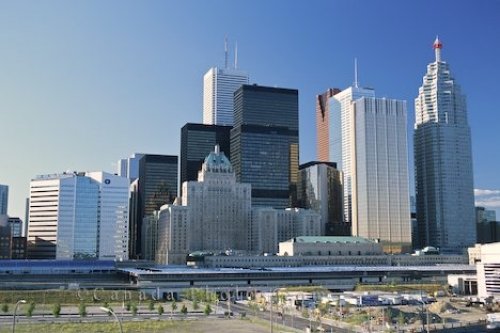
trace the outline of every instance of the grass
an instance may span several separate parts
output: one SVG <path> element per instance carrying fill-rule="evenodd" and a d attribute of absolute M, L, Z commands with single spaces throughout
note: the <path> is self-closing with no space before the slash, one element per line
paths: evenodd
<path fill-rule="evenodd" d="M 48 323 L 26 324 L 20 324 L 16 325 L 16 333 L 29 333 L 36 332 L 43 333 L 47 332 L 74 333 L 88 332 L 113 333 L 119 332 L 119 327 L 116 322 L 94 323 L 88 323 L 83 322 L 79 323 Z M 145 321 L 143 322 L 123 322 L 123 331 L 128 333 L 143 332 L 191 332 L 192 321 Z M 5 327 L 5 326 L 0 329 L 0 333 L 7 333 L 11 332 L 12 328 L 11 326 Z"/>
<path fill-rule="evenodd" d="M 97 303 L 106 301 L 109 302 L 120 302 L 125 298 L 126 301 L 135 301 L 137 302 L 152 299 L 149 295 L 144 294 L 134 290 L 109 290 L 98 289 L 94 290 L 0 290 L 0 304 L 15 304 L 18 300 L 23 299 L 29 302 L 34 302 L 38 304 L 54 304 L 58 303 L 65 304 L 78 304 L 81 302 L 91 303 L 95 302 Z"/>
<path fill-rule="evenodd" d="M 416 292 L 422 290 L 422 291 L 432 295 L 435 292 L 441 290 L 445 290 L 444 286 L 440 284 L 381 284 L 371 285 L 361 284 L 356 286 L 355 291 L 372 291 L 395 292 Z"/>
<path fill-rule="evenodd" d="M 145 332 L 158 333 L 218 333 L 222 330 L 233 333 L 243 333 L 249 332 L 264 333 L 269 331 L 269 323 L 263 320 L 233 319 L 204 318 L 196 320 L 171 320 L 132 322 L 134 321 L 123 322 L 123 331 L 127 333 L 141 333 Z M 51 333 L 55 332 L 62 333 L 79 333 L 84 332 L 114 333 L 119 332 L 118 323 L 110 321 L 111 322 L 101 323 L 54 323 L 20 324 L 16 325 L 16 333 Z M 274 329 L 278 332 L 299 332 L 289 328 L 285 328 L 275 322 Z M 10 333 L 13 327 L 9 326 L 4 326 L 0 328 L 0 333 Z"/>

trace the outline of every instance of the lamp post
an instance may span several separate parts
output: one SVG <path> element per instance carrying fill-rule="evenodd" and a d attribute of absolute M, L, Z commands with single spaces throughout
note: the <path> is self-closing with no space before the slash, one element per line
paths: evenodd
<path fill-rule="evenodd" d="M 278 288 L 274 288 L 271 290 L 270 299 L 270 332 L 273 333 L 273 309 L 272 298 L 275 292 L 281 288 L 279 286 Z"/>
<path fill-rule="evenodd" d="M 111 313 L 117 321 L 119 323 L 120 331 L 122 333 L 123 333 L 123 331 L 122 324 L 120 320 L 116 315 L 112 309 L 104 307 L 100 307 L 101 310 L 107 313 Z"/>
<path fill-rule="evenodd" d="M 12 332 L 15 333 L 16 317 L 16 315 L 19 304 L 25 304 L 26 302 L 26 300 L 22 299 L 20 300 L 18 300 L 15 306 L 15 307 L 13 315 L 13 325 Z"/>

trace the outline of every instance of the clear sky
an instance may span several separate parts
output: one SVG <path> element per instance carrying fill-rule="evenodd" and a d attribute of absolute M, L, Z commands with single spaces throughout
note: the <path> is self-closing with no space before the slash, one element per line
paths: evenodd
<path fill-rule="evenodd" d="M 330 87 L 346 88 L 353 83 L 353 58 L 358 57 L 360 85 L 375 87 L 377 96 L 408 100 L 410 170 L 413 170 L 412 133 L 414 118 L 414 101 L 428 63 L 434 60 L 432 44 L 437 34 L 443 42 L 443 60 L 449 62 L 454 75 L 467 97 L 474 158 L 474 176 L 479 202 L 493 208 L 500 208 L 500 148 L 500 112 L 496 96 L 500 91 L 500 1 L 421 0 L 417 1 L 385 0 L 309 0 L 305 1 L 267 0 L 235 1 L 226 0 L 130 1 L 0 1 L 0 183 L 10 186 L 9 215 L 24 218 L 24 200 L 29 194 L 29 182 L 35 175 L 73 170 L 84 171 L 100 170 L 116 172 L 116 160 L 137 152 L 179 155 L 180 129 L 186 122 L 202 122 L 202 76 L 210 67 L 224 63 L 224 36 L 228 36 L 230 48 L 238 41 L 238 67 L 249 72 L 251 83 L 299 89 L 300 107 L 300 163 L 315 160 L 315 96 Z"/>

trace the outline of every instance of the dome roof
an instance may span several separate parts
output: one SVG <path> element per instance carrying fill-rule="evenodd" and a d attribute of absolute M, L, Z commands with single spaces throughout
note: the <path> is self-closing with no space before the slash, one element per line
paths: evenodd
<path fill-rule="evenodd" d="M 219 146 L 217 144 L 214 151 L 209 154 L 204 160 L 203 169 L 207 171 L 216 172 L 232 173 L 233 171 L 232 166 L 229 160 L 224 153 L 219 150 Z"/>

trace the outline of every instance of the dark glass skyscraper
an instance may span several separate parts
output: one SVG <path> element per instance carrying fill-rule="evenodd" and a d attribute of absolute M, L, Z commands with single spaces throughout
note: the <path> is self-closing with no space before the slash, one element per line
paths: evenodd
<path fill-rule="evenodd" d="M 297 187 L 298 206 L 302 208 L 311 209 L 321 214 L 324 230 L 324 234 L 330 236 L 347 236 L 351 235 L 350 225 L 343 222 L 343 206 L 342 177 L 341 172 L 337 170 L 335 162 L 326 162 L 312 161 L 299 166 L 299 181 Z"/>
<path fill-rule="evenodd" d="M 155 210 L 159 210 L 162 205 L 173 202 L 177 196 L 178 174 L 178 156 L 145 154 L 139 161 L 139 170 L 137 206 L 137 218 L 131 226 L 131 234 L 135 233 L 136 253 L 131 254 L 141 257 L 140 249 L 142 249 L 142 222 L 144 218 L 152 215 Z"/>
<path fill-rule="evenodd" d="M 230 160 L 230 134 L 231 126 L 211 125 L 188 123 L 181 128 L 181 144 L 180 167 L 180 192 L 182 192 L 182 184 L 186 181 L 197 181 L 199 172 L 205 159 L 213 150 L 215 145 L 219 145 L 220 151 L 224 152 L 225 156 Z"/>
<path fill-rule="evenodd" d="M 298 90 L 258 86 L 259 85 L 244 85 L 234 93 L 234 126 L 231 132 L 231 161 L 238 182 L 252 184 L 252 206 L 267 206 L 277 208 L 284 208 L 296 205 L 296 188 L 298 173 L 299 144 L 298 123 Z"/>

